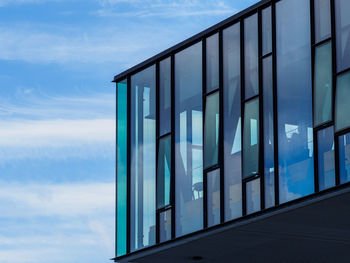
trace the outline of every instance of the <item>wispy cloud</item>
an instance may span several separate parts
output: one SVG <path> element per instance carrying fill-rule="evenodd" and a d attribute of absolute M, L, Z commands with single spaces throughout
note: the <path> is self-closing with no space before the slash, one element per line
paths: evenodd
<path fill-rule="evenodd" d="M 0 7 L 8 5 L 15 5 L 32 4 L 38 4 L 46 2 L 56 2 L 60 0 L 0 0 Z"/>

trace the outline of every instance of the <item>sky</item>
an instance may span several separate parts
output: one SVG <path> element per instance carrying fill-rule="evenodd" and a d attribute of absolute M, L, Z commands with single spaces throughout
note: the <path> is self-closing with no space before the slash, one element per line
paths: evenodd
<path fill-rule="evenodd" d="M 77 262 L 94 263 L 110 262 L 110 258 L 114 257 L 115 204 L 115 85 L 111 82 L 113 76 L 211 26 L 258 1 L 255 0 L 62 0 L 0 0 L 0 262 L 5 263 L 73 263 Z"/>

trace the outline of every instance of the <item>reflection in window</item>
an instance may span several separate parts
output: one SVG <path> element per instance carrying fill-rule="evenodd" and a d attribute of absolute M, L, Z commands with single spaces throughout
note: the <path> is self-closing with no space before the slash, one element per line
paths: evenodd
<path fill-rule="evenodd" d="M 157 208 L 161 208 L 170 204 L 170 190 L 171 168 L 171 136 L 169 135 L 159 140 L 158 160 L 158 164 L 157 191 Z"/>
<path fill-rule="evenodd" d="M 263 9 L 261 15 L 262 13 L 262 55 L 265 55 L 271 52 L 272 52 L 272 26 L 271 11 L 271 7 L 269 7 L 264 9 Z"/>
<path fill-rule="evenodd" d="M 219 88 L 219 42 L 218 33 L 216 33 L 216 34 L 206 39 L 206 79 L 207 77 L 206 84 L 206 92 L 210 92 Z"/>
<path fill-rule="evenodd" d="M 315 22 L 314 20 L 315 28 L 315 42 L 317 43 L 329 37 L 331 37 L 331 17 L 330 0 L 315 0 L 314 3 L 314 10 Z"/>
<path fill-rule="evenodd" d="M 199 230 L 203 228 L 203 184 L 202 129 L 202 44 L 200 42 L 174 55 L 175 57 L 175 162 L 176 172 L 175 176 L 176 230 L 176 236 L 181 236 Z"/>
<path fill-rule="evenodd" d="M 315 97 L 314 102 L 314 125 L 317 126 L 328 121 L 332 121 L 332 51 L 331 42 L 328 42 L 315 48 L 315 57 L 314 80 L 314 95 Z"/>
<path fill-rule="evenodd" d="M 337 61 L 337 71 L 340 72 L 350 67 L 350 15 L 349 17 L 350 9 L 350 0 L 335 0 L 335 5 L 336 27 L 336 39 Z"/>
<path fill-rule="evenodd" d="M 205 121 L 204 142 L 205 149 L 204 150 L 204 167 L 207 168 L 217 164 L 218 160 L 218 149 L 219 127 L 219 92 L 214 92 L 216 93 L 210 95 L 206 97 Z"/>
<path fill-rule="evenodd" d="M 342 184 L 350 181 L 350 133 L 349 133 L 339 137 L 339 157 L 340 183 Z"/>
<path fill-rule="evenodd" d="M 318 165 L 319 185 L 319 189 L 322 190 L 335 186 L 335 172 L 334 149 L 334 131 L 333 126 L 317 132 L 318 150 Z"/>
<path fill-rule="evenodd" d="M 130 202 L 130 245 L 131 251 L 137 250 L 147 246 L 155 244 L 155 190 L 156 148 L 156 127 L 155 118 L 156 114 L 155 81 L 155 66 L 152 66 L 136 74 L 131 77 L 131 129 L 130 133 L 131 141 L 131 162 L 130 173 L 131 177 Z"/>
<path fill-rule="evenodd" d="M 258 211 L 261 209 L 260 192 L 260 178 L 247 182 L 246 185 L 246 210 L 247 214 L 250 214 Z"/>
<path fill-rule="evenodd" d="M 263 79 L 263 97 L 264 135 L 264 173 L 265 195 L 265 207 L 268 208 L 274 206 L 275 202 L 274 179 L 274 133 L 273 110 L 273 87 L 272 64 L 272 56 L 264 58 L 262 63 Z"/>
<path fill-rule="evenodd" d="M 243 178 L 246 178 L 250 176 L 254 175 L 258 173 L 259 155 L 259 100 L 255 99 L 245 103 L 244 120 L 244 130 L 243 134 L 244 138 L 243 151 Z"/>
<path fill-rule="evenodd" d="M 160 136 L 169 133 L 171 130 L 171 57 L 165 59 L 159 63 L 159 132 Z"/>
<path fill-rule="evenodd" d="M 160 242 L 164 242 L 167 241 L 171 239 L 171 209 L 169 209 L 159 214 L 159 240 Z"/>
<path fill-rule="evenodd" d="M 346 73 L 339 76 L 338 75 L 337 82 L 336 92 L 335 119 L 336 129 L 337 131 L 350 127 L 350 117 L 349 119 L 350 113 L 349 101 L 350 95 L 350 73 Z"/>
<path fill-rule="evenodd" d="M 276 8 L 277 70 L 278 133 L 279 165 L 279 192 L 280 202 L 282 203 L 310 194 L 314 192 L 313 140 L 312 117 L 312 96 L 310 63 L 311 59 L 310 26 L 310 12 L 309 1 L 301 0 L 284 0 L 276 3 Z"/>
<path fill-rule="evenodd" d="M 220 223 L 220 169 L 218 169 L 207 173 L 207 219 L 208 227 L 210 227 L 216 225 Z"/>
<path fill-rule="evenodd" d="M 244 60 L 245 66 L 244 64 L 245 71 L 244 76 L 245 74 L 245 98 L 247 99 L 254 96 L 258 94 L 258 26 L 257 13 L 244 20 Z"/>
<path fill-rule="evenodd" d="M 223 99 L 224 143 L 224 160 L 225 210 L 225 221 L 229 221 L 242 215 L 242 189 L 241 182 L 242 178 L 241 165 L 241 108 L 240 55 L 240 24 L 238 23 L 222 31 L 223 33 Z"/>
<path fill-rule="evenodd" d="M 117 83 L 117 156 L 116 154 L 117 160 L 117 211 L 117 256 L 120 256 L 126 254 L 126 245 L 127 239 L 126 235 L 127 225 L 127 161 L 127 103 L 127 84 L 126 80 L 121 82 Z"/>

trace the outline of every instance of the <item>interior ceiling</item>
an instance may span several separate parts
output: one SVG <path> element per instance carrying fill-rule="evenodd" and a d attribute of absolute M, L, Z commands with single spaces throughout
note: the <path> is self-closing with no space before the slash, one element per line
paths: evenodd
<path fill-rule="evenodd" d="M 333 193 L 329 196 L 317 197 L 311 200 L 273 212 L 268 216 L 262 215 L 231 226 L 225 226 L 225 230 L 215 230 L 210 233 L 200 234 L 181 242 L 175 241 L 166 248 L 166 246 L 148 250 L 124 259 L 119 262 L 152 263 L 175 263 L 198 262 L 202 263 L 217 262 L 323 262 L 349 262 L 350 258 L 350 197 L 349 188 L 335 194 Z"/>

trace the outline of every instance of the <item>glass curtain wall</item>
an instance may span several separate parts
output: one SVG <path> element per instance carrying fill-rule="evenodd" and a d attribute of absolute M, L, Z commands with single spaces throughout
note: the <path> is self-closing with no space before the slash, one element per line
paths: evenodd
<path fill-rule="evenodd" d="M 202 112 L 202 43 L 200 42 L 174 55 L 175 57 L 175 194 L 176 236 L 181 236 L 199 230 L 203 228 L 203 157 L 202 153 L 203 149 Z"/>
<path fill-rule="evenodd" d="M 340 72 L 345 70 L 350 67 L 350 18 L 349 14 L 350 6 L 350 0 L 335 0 L 335 7 L 336 29 L 336 40 L 337 62 L 337 71 Z"/>
<path fill-rule="evenodd" d="M 276 38 L 277 80 L 278 124 L 279 190 L 280 204 L 309 194 L 314 193 L 313 138 L 311 67 L 310 8 L 310 2 L 303 0 L 282 0 L 276 3 Z"/>
<path fill-rule="evenodd" d="M 131 77 L 131 100 L 130 125 L 131 129 L 130 133 L 131 139 L 130 195 L 130 247 L 131 251 L 137 250 L 147 246 L 155 244 L 156 200 L 156 186 L 156 120 L 155 122 L 156 115 L 155 66 L 152 66 L 132 76 Z"/>

